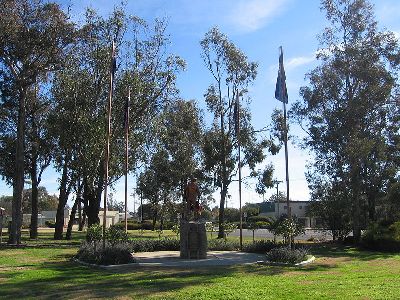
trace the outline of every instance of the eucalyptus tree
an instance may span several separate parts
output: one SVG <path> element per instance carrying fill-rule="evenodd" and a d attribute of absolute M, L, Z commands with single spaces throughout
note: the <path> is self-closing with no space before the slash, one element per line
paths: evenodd
<path fill-rule="evenodd" d="M 141 19 L 127 17 L 122 9 L 116 9 L 106 20 L 90 9 L 86 13 L 86 22 L 81 30 L 83 35 L 76 50 L 71 55 L 71 67 L 57 74 L 53 91 L 58 113 L 54 118 L 55 136 L 60 145 L 56 163 L 62 174 L 60 189 L 64 196 L 60 197 L 59 220 L 56 224 L 55 238 L 62 238 L 62 220 L 61 213 L 73 185 L 80 179 L 83 185 L 83 203 L 89 226 L 99 222 L 98 216 L 101 202 L 101 195 L 105 186 L 105 171 L 106 107 L 110 86 L 110 66 L 113 66 L 114 78 L 114 91 L 112 117 L 111 150 L 109 169 L 109 180 L 111 184 L 120 178 L 124 173 L 124 148 L 121 142 L 124 137 L 123 123 L 127 97 L 130 89 L 131 95 L 129 120 L 130 144 L 130 161 L 129 170 L 133 169 L 146 140 L 148 125 L 164 104 L 169 95 L 175 93 L 174 83 L 176 74 L 183 66 L 183 62 L 178 56 L 168 56 L 167 51 L 168 41 L 165 35 L 166 25 L 164 21 L 156 21 L 153 29 Z M 116 65 L 111 63 L 111 41 L 116 42 Z M 59 118 L 64 118 L 63 122 L 58 122 Z"/>
<path fill-rule="evenodd" d="M 247 56 L 239 49 L 223 34 L 216 28 L 211 28 L 200 43 L 202 48 L 202 57 L 207 68 L 210 72 L 214 82 L 210 85 L 205 94 L 205 98 L 208 110 L 213 114 L 214 119 L 212 124 L 205 134 L 204 150 L 205 160 L 205 170 L 213 179 L 214 186 L 220 188 L 219 221 L 219 238 L 224 237 L 224 209 L 229 186 L 235 176 L 237 156 L 236 146 L 237 138 L 235 134 L 236 121 L 235 116 L 235 103 L 237 95 L 245 100 L 248 85 L 253 82 L 257 74 L 257 64 L 248 60 Z M 240 113 L 240 133 L 239 137 L 244 154 L 244 158 L 241 163 L 254 170 L 257 164 L 264 159 L 263 149 L 268 141 L 258 142 L 255 132 L 251 124 L 251 115 L 242 102 L 237 109 Z"/>
<path fill-rule="evenodd" d="M 164 208 L 169 206 L 176 207 L 172 204 L 180 200 L 183 196 L 183 191 L 188 179 L 192 176 L 198 176 L 203 196 L 208 195 L 210 191 L 203 180 L 202 167 L 202 141 L 203 131 L 202 118 L 199 109 L 194 101 L 175 100 L 169 103 L 164 110 L 152 125 L 153 129 L 153 144 L 151 147 L 153 153 L 149 165 L 141 175 L 139 179 L 139 189 L 143 196 L 152 203 L 153 219 L 154 224 L 159 214 L 163 218 Z"/>
<path fill-rule="evenodd" d="M 305 145 L 314 152 L 315 159 L 309 179 L 313 186 L 332 186 L 324 198 L 331 199 L 338 186 L 342 188 L 340 199 L 344 197 L 349 201 L 350 205 L 353 234 L 356 240 L 360 239 L 362 218 L 370 207 L 370 218 L 374 220 L 375 202 L 380 193 L 384 192 L 390 179 L 398 172 L 398 134 L 399 126 L 398 117 L 399 107 L 393 102 L 396 89 L 399 58 L 399 48 L 393 32 L 378 32 L 371 4 L 365 0 L 324 0 L 320 2 L 330 24 L 320 37 L 322 47 L 317 56 L 322 64 L 308 74 L 309 86 L 301 88 L 301 95 L 303 99 L 294 106 L 295 115 L 307 133 Z"/>
<path fill-rule="evenodd" d="M 63 61 L 64 49 L 73 42 L 74 28 L 67 15 L 54 3 L 44 3 L 39 0 L 35 1 L 23 0 L 1 0 L 0 5 L 2 16 L 0 20 L 0 61 L 1 73 L 13 82 L 17 101 L 16 110 L 16 133 L 15 156 L 15 169 L 13 179 L 13 203 L 12 216 L 13 220 L 9 238 L 9 243 L 20 243 L 22 219 L 21 206 L 25 171 L 24 162 L 25 144 L 24 146 L 26 115 L 27 95 L 29 90 L 37 80 L 39 76 L 45 75 L 61 66 Z"/>

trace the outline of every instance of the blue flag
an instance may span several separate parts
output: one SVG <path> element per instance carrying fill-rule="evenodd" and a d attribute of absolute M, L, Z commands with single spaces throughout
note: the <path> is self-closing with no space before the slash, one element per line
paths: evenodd
<path fill-rule="evenodd" d="M 275 98 L 280 101 L 284 103 L 288 103 L 288 97 L 286 85 L 286 79 L 283 62 L 283 54 L 282 47 L 280 47 L 279 65 L 279 69 L 277 78 L 275 94 Z"/>

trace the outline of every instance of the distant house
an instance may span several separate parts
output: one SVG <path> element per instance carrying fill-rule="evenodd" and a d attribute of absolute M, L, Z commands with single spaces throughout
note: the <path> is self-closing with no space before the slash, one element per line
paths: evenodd
<path fill-rule="evenodd" d="M 289 204 L 292 215 L 297 217 L 304 227 L 309 228 L 316 227 L 317 220 L 316 218 L 307 216 L 307 208 L 311 203 L 308 201 L 290 201 Z M 286 202 L 263 202 L 257 204 L 260 208 L 260 215 L 269 217 L 274 218 L 278 218 L 282 215 L 287 215 L 288 211 Z"/>
<path fill-rule="evenodd" d="M 41 227 L 47 226 L 45 224 L 46 221 L 51 221 L 55 222 L 56 218 L 56 211 L 42 211 L 38 216 L 38 226 Z M 107 228 L 119 222 L 120 218 L 119 217 L 119 212 L 117 211 L 107 211 L 106 216 L 106 226 Z M 71 208 L 67 208 L 65 209 L 64 210 L 64 227 L 67 227 L 69 220 L 71 212 Z M 29 225 L 31 221 L 31 214 L 23 214 L 23 225 L 28 226 L 30 226 Z M 103 224 L 103 211 L 99 211 L 100 226 L 101 225 Z M 76 219 L 78 219 L 78 215 L 76 213 Z"/>

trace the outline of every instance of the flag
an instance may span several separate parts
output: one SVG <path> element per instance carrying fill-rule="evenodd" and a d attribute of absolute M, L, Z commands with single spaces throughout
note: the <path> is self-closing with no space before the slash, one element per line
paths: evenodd
<path fill-rule="evenodd" d="M 279 65 L 279 69 L 277 78 L 275 94 L 275 98 L 280 101 L 284 103 L 288 103 L 288 97 L 286 85 L 286 79 L 283 62 L 283 51 L 281 46 L 280 48 Z"/>

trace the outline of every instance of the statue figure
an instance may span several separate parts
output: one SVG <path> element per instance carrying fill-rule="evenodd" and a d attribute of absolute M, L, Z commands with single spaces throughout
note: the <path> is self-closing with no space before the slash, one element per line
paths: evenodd
<path fill-rule="evenodd" d="M 193 214 L 196 221 L 200 216 L 201 208 L 199 201 L 200 196 L 200 192 L 197 184 L 197 180 L 196 178 L 192 176 L 189 183 L 186 186 L 184 191 L 185 209 L 185 213 L 184 217 L 187 221 Z"/>

